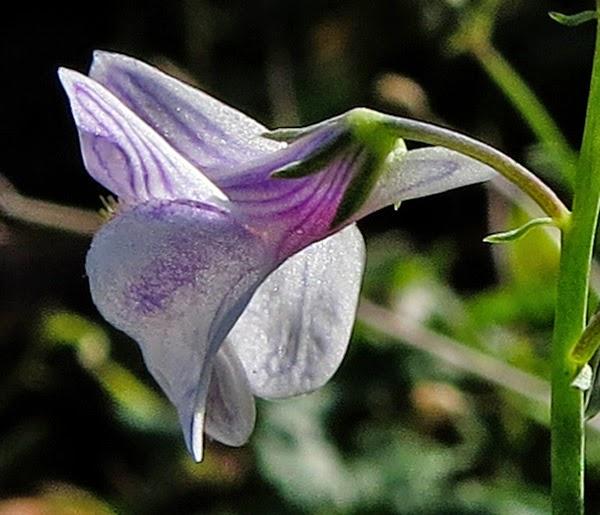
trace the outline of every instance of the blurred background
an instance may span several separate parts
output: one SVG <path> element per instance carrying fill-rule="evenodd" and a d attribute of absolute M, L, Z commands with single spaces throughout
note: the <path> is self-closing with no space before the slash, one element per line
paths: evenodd
<path fill-rule="evenodd" d="M 83 170 L 74 125 L 56 75 L 58 65 L 86 71 L 94 48 L 114 50 L 146 60 L 200 87 L 272 127 L 312 123 L 360 105 L 447 125 L 493 144 L 538 172 L 569 202 L 573 165 L 583 123 L 593 44 L 593 23 L 570 29 L 551 20 L 547 12 L 592 9 L 592 1 L 516 0 L 306 0 L 302 2 L 189 0 L 173 1 L 104 0 L 100 3 L 12 3 L 0 20 L 0 403 L 0 514 L 125 513 L 263 513 L 540 514 L 549 512 L 548 361 L 558 252 L 554 233 L 537 230 L 514 245 L 491 247 L 481 241 L 486 234 L 517 226 L 538 212 L 517 192 L 501 183 L 454 191 L 382 211 L 361 223 L 369 250 L 363 302 L 348 355 L 334 379 L 321 391 L 298 399 L 259 403 L 257 428 L 249 444 L 238 450 L 209 442 L 204 463 L 198 465 L 187 455 L 173 411 L 143 366 L 136 344 L 101 320 L 90 299 L 83 263 L 103 191 Z M 587 481 L 590 513 L 600 513 L 600 431 L 590 426 Z"/>

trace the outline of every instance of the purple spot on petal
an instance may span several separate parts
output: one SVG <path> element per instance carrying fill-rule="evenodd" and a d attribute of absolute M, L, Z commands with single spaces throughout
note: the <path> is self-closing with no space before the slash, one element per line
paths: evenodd
<path fill-rule="evenodd" d="M 146 316 L 165 309 L 167 303 L 172 300 L 174 293 L 182 287 L 195 285 L 197 276 L 205 267 L 189 249 L 193 247 L 193 243 L 184 239 L 166 241 L 165 254 L 145 268 L 135 283 L 130 286 L 127 296 L 137 312 Z"/>

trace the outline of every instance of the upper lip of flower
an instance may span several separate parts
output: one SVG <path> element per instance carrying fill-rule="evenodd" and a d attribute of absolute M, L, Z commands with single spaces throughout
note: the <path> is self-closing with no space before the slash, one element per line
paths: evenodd
<path fill-rule="evenodd" d="M 364 242 L 353 221 L 382 206 L 489 178 L 490 169 L 454 152 L 436 148 L 407 152 L 394 141 L 378 154 L 368 142 L 352 132 L 364 119 L 365 112 L 335 119 L 308 129 L 267 134 L 266 128 L 237 111 L 147 65 L 126 56 L 96 52 L 89 77 L 64 69 L 59 72 L 78 128 L 84 162 L 90 175 L 122 199 L 124 206 L 94 237 L 86 264 L 93 299 L 105 319 L 137 340 L 150 371 L 178 410 L 187 444 L 197 461 L 202 458 L 202 432 L 231 445 L 242 445 L 253 429 L 255 413 L 252 393 L 264 397 L 285 397 L 315 390 L 330 378 L 343 358 L 353 324 L 364 264 Z M 368 161 L 373 176 L 356 179 Z"/>

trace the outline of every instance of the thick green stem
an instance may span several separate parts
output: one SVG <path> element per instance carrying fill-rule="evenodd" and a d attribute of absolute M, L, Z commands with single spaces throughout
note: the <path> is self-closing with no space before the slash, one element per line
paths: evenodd
<path fill-rule="evenodd" d="M 558 514 L 578 514 L 583 512 L 584 437 L 583 414 L 583 396 L 581 392 L 570 386 L 577 367 L 570 357 L 571 350 L 584 330 L 586 319 L 589 279 L 593 245 L 600 202 L 600 40 L 597 36 L 585 127 L 580 158 L 575 179 L 575 190 L 572 219 L 570 224 L 563 231 L 561 260 L 559 276 L 552 355 L 552 491 L 553 513 Z"/>
<path fill-rule="evenodd" d="M 545 107 L 514 68 L 506 60 L 488 41 L 479 41 L 469 47 L 469 51 L 490 77 L 507 97 L 545 148 L 559 168 L 568 184 L 573 185 L 577 156 Z"/>
<path fill-rule="evenodd" d="M 589 261 L 586 257 L 589 240 L 581 223 L 573 223 L 571 227 L 564 232 L 562 240 L 562 249 L 552 353 L 552 403 L 551 414 L 552 492 L 553 514 L 575 514 L 583 513 L 583 452 L 584 448 L 583 407 L 583 395 L 581 391 L 571 386 L 576 370 L 576 365 L 569 360 L 570 349 L 577 341 L 584 328 L 587 299 Z"/>

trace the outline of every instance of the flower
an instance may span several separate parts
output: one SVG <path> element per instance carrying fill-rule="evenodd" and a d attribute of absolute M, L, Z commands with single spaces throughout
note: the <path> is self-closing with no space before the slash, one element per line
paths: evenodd
<path fill-rule="evenodd" d="M 346 351 L 356 311 L 365 258 L 364 243 L 354 222 L 372 211 L 391 204 L 488 179 L 492 170 L 458 153 L 437 147 L 407 151 L 402 141 L 378 122 L 378 113 L 360 109 L 305 129 L 268 132 L 266 128 L 238 111 L 144 63 L 122 55 L 96 51 L 89 77 L 64 68 L 59 71 L 78 129 L 84 165 L 92 177 L 120 198 L 116 213 L 95 235 L 85 263 L 93 299 L 103 317 L 138 342 L 148 369 L 177 409 L 187 446 L 197 461 L 202 459 L 204 433 L 228 445 L 243 445 L 253 430 L 255 415 L 254 397 L 283 398 L 309 392 L 325 384 L 338 367 Z"/>

